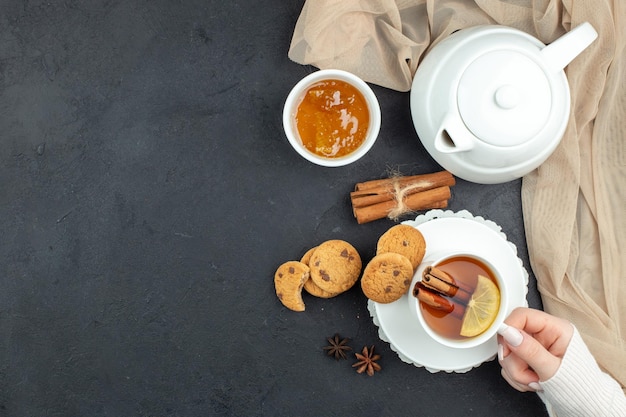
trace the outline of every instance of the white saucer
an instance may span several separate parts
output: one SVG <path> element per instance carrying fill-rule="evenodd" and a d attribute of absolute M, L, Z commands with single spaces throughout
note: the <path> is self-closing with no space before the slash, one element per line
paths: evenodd
<path fill-rule="evenodd" d="M 423 235 L 427 243 L 424 261 L 440 255 L 445 251 L 456 250 L 466 250 L 489 259 L 497 269 L 503 272 L 507 279 L 511 279 L 509 306 L 510 311 L 517 307 L 527 306 L 528 274 L 517 254 L 516 246 L 506 240 L 506 236 L 494 222 L 477 217 L 466 211 L 457 212 L 437 210 L 432 210 L 411 221 L 402 222 L 416 227 Z M 409 306 L 412 291 L 393 303 L 383 304 L 368 301 L 368 310 L 379 330 L 379 337 L 390 344 L 391 349 L 397 353 L 401 360 L 419 367 L 423 367 L 432 372 L 442 371 L 464 373 L 494 358 L 497 352 L 497 341 L 495 336 L 485 343 L 474 348 L 456 349 L 442 345 L 427 335 Z"/>

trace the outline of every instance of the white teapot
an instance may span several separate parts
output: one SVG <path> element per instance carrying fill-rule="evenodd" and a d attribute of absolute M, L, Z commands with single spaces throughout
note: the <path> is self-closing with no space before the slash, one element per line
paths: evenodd
<path fill-rule="evenodd" d="M 547 46 L 534 37 L 516 29 L 495 25 L 479 26 L 457 31 L 439 43 L 426 55 L 416 71 L 410 95 L 411 112 L 416 132 L 427 151 L 441 166 L 460 178 L 477 183 L 490 184 L 511 181 L 530 172 L 546 160 L 561 140 L 570 116 L 570 92 L 563 68 L 597 38 L 597 33 L 589 23 L 584 23 Z"/>

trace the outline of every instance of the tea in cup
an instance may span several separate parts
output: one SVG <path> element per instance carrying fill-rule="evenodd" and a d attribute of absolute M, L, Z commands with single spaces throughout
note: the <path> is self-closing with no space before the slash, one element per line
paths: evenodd
<path fill-rule="evenodd" d="M 474 254 L 464 253 L 457 253 L 442 257 L 434 262 L 423 262 L 418 269 L 412 291 L 413 297 L 412 302 L 416 303 L 415 310 L 424 330 L 434 339 L 444 345 L 457 348 L 468 348 L 478 346 L 493 337 L 506 317 L 508 308 L 506 283 L 496 269 L 484 258 Z"/>

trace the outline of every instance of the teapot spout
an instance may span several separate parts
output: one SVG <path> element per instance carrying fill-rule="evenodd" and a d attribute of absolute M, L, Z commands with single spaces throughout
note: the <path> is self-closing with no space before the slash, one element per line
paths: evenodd
<path fill-rule="evenodd" d="M 592 43 L 598 36 L 597 32 L 589 22 L 585 22 L 559 38 L 541 50 L 541 53 L 548 64 L 554 71 L 560 71 L 566 67 L 569 63 Z"/>
<path fill-rule="evenodd" d="M 475 139 L 460 120 L 458 116 L 452 115 L 447 115 L 444 119 L 437 131 L 434 141 L 434 146 L 439 152 L 446 153 L 452 153 L 468 151 L 475 147 Z"/>

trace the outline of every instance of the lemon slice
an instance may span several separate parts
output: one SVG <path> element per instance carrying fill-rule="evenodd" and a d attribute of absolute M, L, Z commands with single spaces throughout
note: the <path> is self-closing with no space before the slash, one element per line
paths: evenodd
<path fill-rule="evenodd" d="M 479 335 L 489 328 L 495 319 L 498 313 L 500 304 L 500 293 L 495 283 L 487 277 L 479 275 L 476 288 L 471 297 L 462 320 L 462 324 L 460 334 L 465 337 L 473 337 Z"/>

